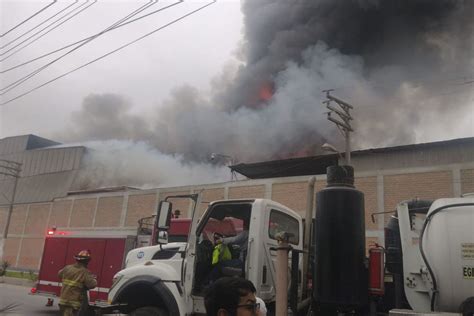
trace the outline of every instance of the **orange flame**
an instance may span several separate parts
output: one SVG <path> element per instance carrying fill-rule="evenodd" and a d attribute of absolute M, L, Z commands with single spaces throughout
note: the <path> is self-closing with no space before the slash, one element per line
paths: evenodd
<path fill-rule="evenodd" d="M 272 83 L 268 82 L 265 82 L 260 89 L 259 93 L 259 97 L 261 101 L 268 101 L 272 98 L 274 91 L 274 87 Z"/>

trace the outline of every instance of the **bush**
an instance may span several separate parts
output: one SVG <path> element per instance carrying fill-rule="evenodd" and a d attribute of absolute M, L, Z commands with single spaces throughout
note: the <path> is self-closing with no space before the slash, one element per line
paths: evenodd
<path fill-rule="evenodd" d="M 34 273 L 34 271 L 32 270 L 28 270 L 29 275 L 28 276 L 29 280 L 33 281 L 37 281 L 38 279 L 38 275 Z"/>
<path fill-rule="evenodd" d="M 0 264 L 0 276 L 4 276 L 8 267 L 10 266 L 10 264 L 7 260 L 3 260 Z"/>

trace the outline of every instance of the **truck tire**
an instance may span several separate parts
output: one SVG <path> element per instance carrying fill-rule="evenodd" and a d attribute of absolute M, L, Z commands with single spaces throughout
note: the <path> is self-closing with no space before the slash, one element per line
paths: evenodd
<path fill-rule="evenodd" d="M 474 314 L 474 297 L 470 297 L 463 302 L 460 307 L 460 311 L 463 316 L 473 316 Z"/>
<path fill-rule="evenodd" d="M 168 316 L 168 313 L 164 310 L 161 308 L 160 308 L 153 306 L 144 306 L 146 307 L 141 307 L 136 309 L 130 313 L 130 316 Z"/>

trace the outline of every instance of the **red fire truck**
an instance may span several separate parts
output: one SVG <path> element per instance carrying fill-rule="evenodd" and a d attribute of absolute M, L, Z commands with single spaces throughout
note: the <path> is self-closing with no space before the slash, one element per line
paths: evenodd
<path fill-rule="evenodd" d="M 90 302 L 106 301 L 108 291 L 112 284 L 112 278 L 119 271 L 124 268 L 124 262 L 128 252 L 137 247 L 146 246 L 155 244 L 153 241 L 154 229 L 147 230 L 143 225 L 146 221 L 141 220 L 138 231 L 134 230 L 63 230 L 52 228 L 47 231 L 41 263 L 36 287 L 31 289 L 31 294 L 49 297 L 48 304 L 53 304 L 53 298 L 59 296 L 61 285 L 57 272 L 66 265 L 74 263 L 74 255 L 85 248 L 91 251 L 92 259 L 87 267 L 97 278 L 98 286 L 89 292 Z M 186 218 L 176 218 L 171 221 L 169 234 L 170 240 L 182 242 L 186 242 L 191 221 Z"/>

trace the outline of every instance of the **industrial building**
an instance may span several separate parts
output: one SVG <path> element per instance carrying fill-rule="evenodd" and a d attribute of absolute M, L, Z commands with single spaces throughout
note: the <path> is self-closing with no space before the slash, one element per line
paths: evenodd
<path fill-rule="evenodd" d="M 94 233 L 112 231 L 119 231 L 129 234 L 136 233 L 138 219 L 154 214 L 159 201 L 169 195 L 202 192 L 205 203 L 219 199 L 250 198 L 270 198 L 295 210 L 304 216 L 307 206 L 307 194 L 313 194 L 325 186 L 326 180 L 325 170 L 327 166 L 337 163 L 341 158 L 336 154 L 236 165 L 231 168 L 249 179 L 222 183 L 141 190 L 127 187 L 86 190 L 81 190 L 74 181 L 81 166 L 81 162 L 87 148 L 80 146 L 69 147 L 34 135 L 28 135 L 0 139 L 0 159 L 13 160 L 23 164 L 3 257 L 16 269 L 38 270 L 42 253 L 46 231 L 53 226 L 60 230 L 76 230 Z M 372 213 L 392 211 L 398 202 L 412 198 L 430 199 L 459 196 L 466 193 L 474 192 L 474 137 L 446 141 L 357 151 L 352 153 L 352 164 L 355 169 L 356 187 L 365 194 L 366 229 L 367 243 L 375 242 L 383 243 L 383 227 L 390 214 L 378 214 L 372 217 Z M 4 228 L 14 179 L 3 176 L 0 181 L 0 233 Z M 191 204 L 182 200 L 175 200 L 174 205 L 185 216 L 190 216 Z M 198 209 L 202 213 L 207 204 L 203 203 Z M 315 181 L 314 188 L 309 184 Z"/>

